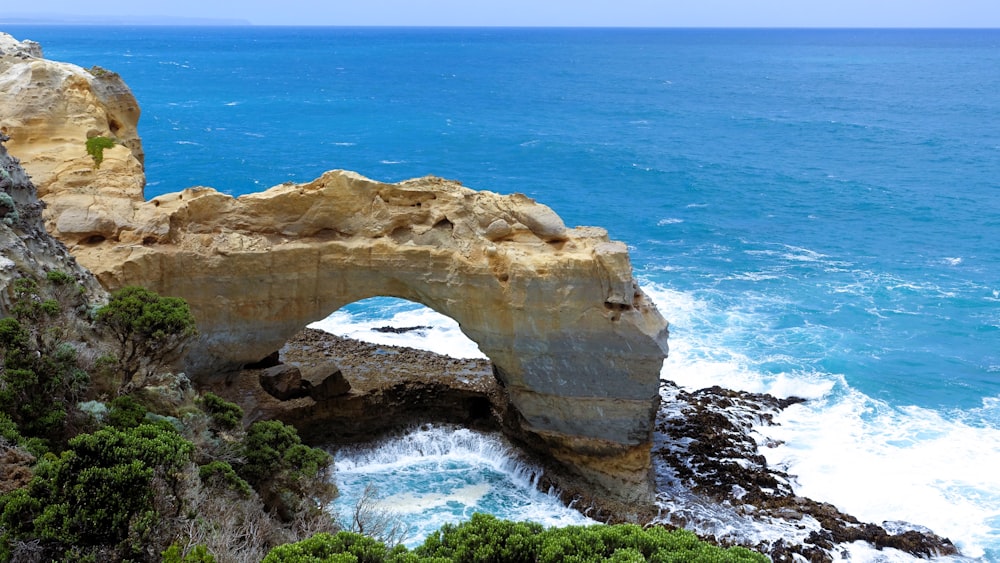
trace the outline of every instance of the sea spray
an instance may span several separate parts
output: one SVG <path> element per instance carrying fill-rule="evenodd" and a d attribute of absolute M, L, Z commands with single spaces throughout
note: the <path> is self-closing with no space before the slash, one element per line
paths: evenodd
<path fill-rule="evenodd" d="M 377 498 L 377 507 L 403 523 L 409 531 L 404 543 L 411 547 L 422 542 L 426 536 L 446 523 L 456 523 L 469 519 L 474 512 L 486 512 L 505 519 L 533 521 L 549 526 L 593 523 L 578 511 L 563 505 L 553 491 L 543 492 L 536 487 L 542 471 L 521 461 L 516 451 L 498 434 L 485 433 L 452 426 L 426 425 L 394 437 L 361 446 L 341 448 L 335 452 L 335 479 L 341 494 L 330 509 L 345 527 L 351 527 L 352 512 L 367 488 Z"/>
<path fill-rule="evenodd" d="M 1000 485 L 994 468 L 1000 467 L 1000 432 L 995 423 L 997 400 L 987 399 L 979 409 L 953 410 L 945 413 L 916 406 L 892 406 L 852 388 L 843 374 L 823 373 L 803 363 L 788 370 L 791 358 L 779 358 L 783 350 L 754 351 L 758 334 L 767 332 L 770 320 L 747 310 L 723 310 L 711 299 L 653 284 L 644 288 L 671 321 L 671 352 L 661 376 L 690 390 L 714 385 L 783 397 L 800 396 L 809 401 L 791 406 L 774 417 L 775 425 L 759 425 L 754 429 L 768 464 L 791 475 L 796 494 L 832 504 L 866 522 L 895 522 L 900 529 L 925 527 L 952 540 L 965 556 L 998 560 L 996 524 L 1000 523 Z M 665 511 L 687 514 L 697 531 L 742 540 L 768 539 L 787 525 L 780 523 L 768 526 L 698 500 L 680 489 L 665 487 L 672 492 L 662 504 Z M 850 560 L 866 560 L 866 547 L 850 547 Z M 656 467 L 661 483 L 670 483 L 669 468 Z M 886 560 L 909 560 L 909 556 L 899 553 Z M 802 532 L 786 529 L 789 538 Z"/>
<path fill-rule="evenodd" d="M 661 376 L 691 390 L 715 385 L 752 392 L 807 398 L 809 402 L 791 407 L 775 418 L 780 425 L 756 428 L 758 440 L 781 446 L 761 448 L 769 463 L 793 476 L 796 493 L 830 503 L 868 522 L 898 521 L 924 526 L 953 540 L 967 555 L 997 557 L 985 548 L 998 542 L 993 531 L 1000 516 L 1000 486 L 992 476 L 990 468 L 1000 466 L 1000 431 L 996 429 L 997 400 L 985 401 L 982 408 L 952 412 L 949 416 L 919 407 L 894 407 L 867 396 L 849 385 L 844 375 L 819 371 L 806 360 L 788 356 L 788 350 L 760 345 L 772 321 L 759 313 L 762 303 L 722 309 L 711 294 L 677 291 L 654 283 L 643 287 L 671 321 L 671 353 Z M 354 311 L 340 312 L 315 325 L 372 342 L 397 343 L 460 357 L 478 348 L 461 334 L 452 320 L 429 309 L 402 300 L 380 300 Z M 657 467 L 662 514 L 688 522 L 695 531 L 749 544 L 808 536 L 809 526 L 774 520 L 763 522 L 702 499 L 671 481 L 669 468 Z M 426 326 L 425 330 L 387 335 L 370 329 L 385 326 Z M 794 256 L 817 259 L 803 250 Z M 816 335 L 798 335 L 802 341 Z"/>
<path fill-rule="evenodd" d="M 340 336 L 377 344 L 417 348 L 457 358 L 485 358 L 477 344 L 464 335 L 456 321 L 429 308 L 403 299 L 377 297 L 356 302 L 335 312 L 323 320 L 312 323 L 310 327 Z M 394 332 L 377 330 L 388 326 L 409 330 Z"/>
<path fill-rule="evenodd" d="M 862 520 L 875 522 L 894 521 L 919 525 L 952 539 L 965 555 L 995 559 L 1000 555 L 995 549 L 986 550 L 1000 540 L 995 531 L 1000 519 L 1000 480 L 996 477 L 1000 463 L 1000 429 L 964 422 L 965 412 L 945 414 L 920 407 L 894 407 L 855 391 L 842 394 L 833 394 L 805 404 L 792 406 L 776 417 L 777 426 L 761 429 L 762 434 L 780 445 L 762 450 L 769 462 L 797 476 L 797 493 L 808 497 L 832 503 Z"/>

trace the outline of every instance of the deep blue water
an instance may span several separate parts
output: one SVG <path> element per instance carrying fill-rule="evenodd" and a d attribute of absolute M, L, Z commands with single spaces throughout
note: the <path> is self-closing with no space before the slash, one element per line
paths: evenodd
<path fill-rule="evenodd" d="M 307 181 L 332 168 L 353 169 L 375 179 L 393 181 L 430 174 L 456 179 L 473 188 L 526 193 L 551 206 L 571 225 L 599 225 L 630 246 L 636 273 L 672 324 L 672 351 L 663 376 L 693 386 L 715 384 L 811 397 L 808 406 L 789 410 L 778 433 L 787 445 L 767 454 L 800 476 L 801 490 L 870 520 L 904 520 L 932 527 L 958 541 L 969 553 L 1000 561 L 1000 295 L 1000 31 L 894 30 L 644 30 L 14 27 L 5 31 L 41 42 L 48 58 L 117 70 L 132 88 L 144 109 L 140 129 L 147 153 L 148 196 L 206 184 L 235 196 L 287 181 Z"/>

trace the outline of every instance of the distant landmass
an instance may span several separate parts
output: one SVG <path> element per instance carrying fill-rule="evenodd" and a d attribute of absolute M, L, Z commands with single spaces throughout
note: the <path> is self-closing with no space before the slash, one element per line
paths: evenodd
<path fill-rule="evenodd" d="M 159 25 L 168 26 L 186 25 L 199 26 L 248 26 L 253 24 L 247 19 L 181 17 L 174 16 L 92 15 L 42 14 L 15 14 L 13 15 L 0 15 L 0 25 L 144 25 L 155 26 Z"/>

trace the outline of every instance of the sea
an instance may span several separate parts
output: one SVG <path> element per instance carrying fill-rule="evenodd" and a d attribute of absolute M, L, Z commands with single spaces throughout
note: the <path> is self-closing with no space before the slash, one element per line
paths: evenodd
<path fill-rule="evenodd" d="M 550 206 L 570 225 L 598 225 L 629 247 L 636 278 L 671 324 L 670 353 L 661 377 L 691 389 L 714 385 L 809 399 L 776 417 L 777 426 L 757 429 L 779 447 L 762 449 L 770 463 L 794 476 L 796 493 L 832 504 L 866 522 L 909 522 L 948 537 L 971 559 L 1000 562 L 1000 30 L 328 28 L 316 27 L 72 27 L 4 26 L 16 38 L 40 41 L 48 58 L 114 70 L 131 86 L 143 109 L 139 129 L 146 150 L 147 198 L 201 184 L 237 196 L 286 182 L 307 182 L 329 169 L 349 169 L 388 183 L 431 174 L 455 180 L 475 189 L 524 193 Z M 411 544 L 442 523 L 459 521 L 477 510 L 557 525 L 587 520 L 536 489 L 537 475 L 497 436 L 429 425 L 371 446 L 337 452 L 338 482 L 350 508 L 368 487 L 416 531 Z M 336 333 L 473 357 L 481 354 L 455 322 L 417 304 L 379 297 L 334 311 L 313 325 Z M 429 328 L 390 336 L 369 330 L 387 323 Z"/>

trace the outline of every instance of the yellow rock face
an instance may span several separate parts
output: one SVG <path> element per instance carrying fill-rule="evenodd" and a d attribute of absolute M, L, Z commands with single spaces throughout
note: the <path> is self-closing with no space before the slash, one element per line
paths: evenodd
<path fill-rule="evenodd" d="M 635 283 L 625 244 L 609 241 L 604 229 L 585 227 L 567 229 L 554 211 L 520 194 L 502 196 L 431 176 L 388 185 L 346 171 L 332 171 L 307 184 L 287 184 L 236 198 L 200 186 L 144 202 L 140 144 L 134 134 L 138 111 L 126 87 L 101 87 L 103 79 L 76 67 L 6 54 L 0 57 L 0 92 L 8 93 L 14 83 L 24 100 L 47 100 L 10 106 L 0 97 L 0 122 L 12 137 L 9 147 L 35 179 L 49 207 L 48 226 L 109 290 L 133 283 L 188 300 L 203 335 L 189 355 L 187 369 L 193 377 L 212 378 L 269 355 L 303 327 L 354 301 L 374 296 L 392 296 L 418 302 L 452 318 L 492 361 L 518 415 L 510 430 L 523 442 L 556 458 L 596 487 L 623 499 L 639 499 L 648 494 L 652 422 L 659 400 L 659 372 L 667 351 L 667 323 Z M 136 142 L 110 150 L 98 171 L 83 149 L 88 134 L 112 134 L 111 124 Z"/>

